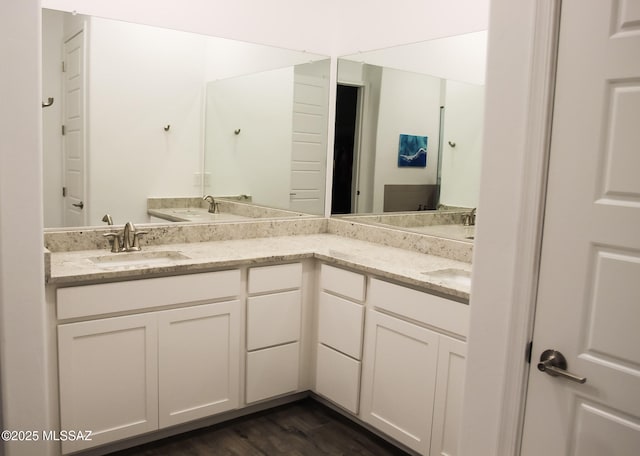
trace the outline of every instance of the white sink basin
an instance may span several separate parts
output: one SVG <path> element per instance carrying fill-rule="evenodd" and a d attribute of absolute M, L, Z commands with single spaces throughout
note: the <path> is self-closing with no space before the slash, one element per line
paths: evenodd
<path fill-rule="evenodd" d="M 218 220 L 222 221 L 231 220 L 244 220 L 250 217 L 241 216 L 236 214 L 226 213 L 210 213 L 207 209 L 201 208 L 176 208 L 172 209 L 167 209 L 166 212 L 184 221 L 211 221 Z"/>
<path fill-rule="evenodd" d="M 471 272 L 460 269 L 451 268 L 447 269 L 440 269 L 442 270 L 423 272 L 423 273 L 433 280 L 442 284 L 458 288 L 470 289 L 471 283 Z"/>
<path fill-rule="evenodd" d="M 169 265 L 181 260 L 189 259 L 189 257 L 178 251 L 142 251 L 138 252 L 116 253 L 90 258 L 90 261 L 94 263 L 98 266 L 106 269 L 148 267 L 152 266 Z"/>
<path fill-rule="evenodd" d="M 171 211 L 176 214 L 186 215 L 193 216 L 200 216 L 209 214 L 209 212 L 205 209 L 187 208 L 183 208 L 185 209 L 172 209 Z"/>
<path fill-rule="evenodd" d="M 413 227 L 409 229 L 425 234 L 452 239 L 469 240 L 473 240 L 475 236 L 475 226 L 469 226 L 450 224 L 452 225 L 432 225 L 420 227 Z"/>

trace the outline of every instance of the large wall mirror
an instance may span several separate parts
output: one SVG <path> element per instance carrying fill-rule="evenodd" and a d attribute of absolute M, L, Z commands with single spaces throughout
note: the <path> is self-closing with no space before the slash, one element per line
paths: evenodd
<path fill-rule="evenodd" d="M 117 224 L 149 222 L 148 198 L 201 198 L 204 194 L 244 198 L 260 205 L 316 214 L 324 213 L 326 138 L 329 60 L 324 56 L 155 27 L 43 9 L 43 98 L 54 97 L 54 103 L 43 110 L 45 227 L 100 225 L 108 212 Z"/>
<path fill-rule="evenodd" d="M 438 208 L 476 208 L 478 198 L 484 101 L 484 84 L 487 32 L 482 31 L 341 57 L 338 61 L 338 85 L 332 214 L 359 214 L 432 210 Z"/>

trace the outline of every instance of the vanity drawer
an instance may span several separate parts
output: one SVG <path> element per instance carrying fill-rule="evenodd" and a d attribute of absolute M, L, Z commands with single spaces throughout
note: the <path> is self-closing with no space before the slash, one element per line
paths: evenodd
<path fill-rule="evenodd" d="M 318 314 L 318 341 L 356 359 L 361 359 L 362 351 L 362 343 L 364 312 L 364 307 L 361 305 L 321 291 Z"/>
<path fill-rule="evenodd" d="M 83 317 L 136 310 L 142 310 L 155 307 L 203 301 L 209 301 L 239 296 L 241 288 L 240 270 L 229 270 L 206 273 L 147 279 L 63 288 L 57 289 L 57 311 L 58 319 L 63 319 Z"/>
<path fill-rule="evenodd" d="M 301 263 L 293 263 L 288 264 L 251 268 L 249 271 L 249 285 L 248 290 L 249 294 L 262 293 L 292 289 L 301 287 L 302 273 L 302 267 Z"/>
<path fill-rule="evenodd" d="M 320 288 L 353 300 L 362 302 L 365 298 L 365 276 L 360 274 L 331 266 L 322 263 L 320 274 Z"/>
<path fill-rule="evenodd" d="M 321 344 L 318 344 L 317 357 L 316 380 L 316 392 L 329 399 L 352 413 L 357 414 L 359 407 L 359 402 L 361 363 Z"/>
<path fill-rule="evenodd" d="M 369 302 L 373 307 L 393 313 L 399 316 L 408 318 L 451 333 L 466 337 L 468 333 L 469 319 L 469 305 L 380 280 L 371 279 L 369 289 Z"/>
<path fill-rule="evenodd" d="M 250 403 L 292 392 L 297 391 L 298 387 L 299 367 L 299 345 L 297 342 L 247 353 L 246 382 L 246 402 Z"/>
<path fill-rule="evenodd" d="M 300 340 L 301 290 L 294 291 L 249 297 L 247 303 L 247 350 L 252 350 Z"/>

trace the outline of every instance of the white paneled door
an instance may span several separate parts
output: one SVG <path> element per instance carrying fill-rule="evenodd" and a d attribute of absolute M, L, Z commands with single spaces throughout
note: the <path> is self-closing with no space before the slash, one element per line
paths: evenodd
<path fill-rule="evenodd" d="M 63 218 L 65 226 L 86 226 L 85 209 L 85 146 L 84 113 L 84 34 L 82 30 L 64 43 L 63 92 L 64 100 L 62 133 L 63 137 L 63 149 L 64 171 L 63 181 L 64 211 Z"/>
<path fill-rule="evenodd" d="M 561 10 L 557 75 L 540 277 L 522 449 L 521 455 L 636 456 L 640 451 L 640 0 L 563 0 Z M 587 379 L 584 384 L 540 369 L 541 356 L 549 348 L 564 354 L 567 362 L 566 371 Z"/>
<path fill-rule="evenodd" d="M 294 78 L 293 122 L 292 131 L 291 181 L 290 194 L 290 209 L 313 214 L 323 214 L 324 210 L 326 155 L 328 89 L 326 78 L 299 74 L 295 72 Z"/>

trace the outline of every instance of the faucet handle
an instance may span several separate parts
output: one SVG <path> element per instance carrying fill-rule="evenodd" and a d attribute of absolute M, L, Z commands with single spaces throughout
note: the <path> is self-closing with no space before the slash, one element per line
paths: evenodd
<path fill-rule="evenodd" d="M 133 250 L 141 250 L 139 243 L 139 237 L 143 235 L 145 235 L 149 233 L 149 231 L 140 231 L 136 230 L 133 234 L 133 244 L 131 248 Z"/>
<path fill-rule="evenodd" d="M 109 241 L 111 248 L 111 252 L 113 253 L 117 253 L 121 251 L 121 236 L 119 233 L 112 232 L 103 234 L 104 237 L 109 239 Z"/>

